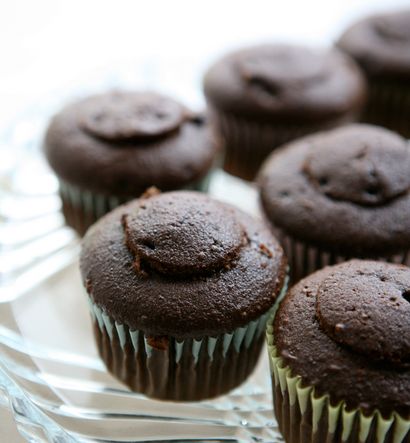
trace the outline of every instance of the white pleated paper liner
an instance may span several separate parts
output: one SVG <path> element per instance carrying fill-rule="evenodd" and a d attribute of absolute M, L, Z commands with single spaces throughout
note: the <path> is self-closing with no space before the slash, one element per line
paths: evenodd
<path fill-rule="evenodd" d="M 410 84 L 403 81 L 397 82 L 380 79 L 370 79 L 369 84 L 369 95 L 367 105 L 362 120 L 367 123 L 383 126 L 397 132 L 406 138 L 410 138 Z"/>
<path fill-rule="evenodd" d="M 331 128 L 356 119 L 356 115 L 337 119 L 329 122 L 306 124 L 284 123 L 273 123 L 260 122 L 248 119 L 226 112 L 222 112 L 212 108 L 212 116 L 216 128 L 223 141 L 225 150 L 224 163 L 224 169 L 231 174 L 247 180 L 253 180 L 263 162 L 274 149 L 290 141 L 311 133 Z"/>
<path fill-rule="evenodd" d="M 301 376 L 293 376 L 291 370 L 278 355 L 274 342 L 273 329 L 274 312 L 268 321 L 267 332 L 267 337 L 269 360 L 272 378 L 275 413 L 280 429 L 287 443 L 410 443 L 410 420 L 405 419 L 394 411 L 387 420 L 377 410 L 370 415 L 365 415 L 360 408 L 348 410 L 344 401 L 333 407 L 328 395 L 316 396 L 314 386 L 303 386 Z"/>
<path fill-rule="evenodd" d="M 232 333 L 226 333 L 216 337 L 206 337 L 196 341 L 196 339 L 179 341 L 173 338 L 169 339 L 174 343 L 175 352 L 174 357 L 176 364 L 180 361 L 183 352 L 190 352 L 192 356 L 194 364 L 198 364 L 199 355 L 202 348 L 206 348 L 207 355 L 211 361 L 213 360 L 217 343 L 222 342 L 222 354 L 224 358 L 232 347 L 238 354 L 242 347 L 248 348 L 255 338 L 259 338 L 265 330 L 267 319 L 272 311 L 270 310 L 258 319 L 251 322 L 243 327 L 235 329 Z M 136 330 L 132 331 L 126 326 L 118 323 L 111 318 L 101 309 L 89 299 L 90 312 L 93 320 L 97 321 L 99 327 L 102 332 L 106 332 L 112 341 L 114 337 L 114 331 L 118 338 L 121 347 L 123 351 L 127 342 L 131 343 L 136 354 L 141 351 L 150 357 L 154 349 L 149 343 L 149 338 L 142 331 Z M 142 337 L 142 342 L 139 338 Z"/>
<path fill-rule="evenodd" d="M 149 337 L 139 330 L 131 330 L 128 326 L 118 323 L 88 298 L 97 343 L 100 354 L 110 372 L 135 391 L 155 398 L 182 401 L 194 401 L 217 396 L 226 393 L 241 384 L 250 374 L 256 366 L 265 338 L 266 323 L 271 311 L 267 312 L 259 318 L 231 332 L 214 337 L 208 336 L 197 339 L 178 340 L 172 337 Z"/>
<path fill-rule="evenodd" d="M 357 258 L 379 260 L 397 264 L 402 264 L 410 266 L 410 254 L 408 250 L 393 254 L 377 257 L 364 256 L 360 257 L 356 255 L 348 256 L 335 253 L 297 240 L 286 234 L 284 231 L 277 228 L 273 228 L 273 232 L 283 248 L 289 264 L 291 281 L 296 282 L 308 275 L 324 267 L 333 265 L 347 261 L 353 258 Z"/>
<path fill-rule="evenodd" d="M 67 224 L 75 229 L 82 236 L 92 224 L 104 215 L 120 205 L 138 197 L 138 195 L 128 197 L 130 198 L 112 196 L 83 189 L 59 179 L 59 190 L 63 206 L 63 212 Z M 205 192 L 208 190 L 211 173 L 210 171 L 206 176 L 191 185 L 184 187 L 183 190 L 193 190 Z"/>

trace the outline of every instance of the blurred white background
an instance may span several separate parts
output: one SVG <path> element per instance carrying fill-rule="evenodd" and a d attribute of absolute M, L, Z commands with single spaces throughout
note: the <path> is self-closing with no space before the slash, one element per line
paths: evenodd
<path fill-rule="evenodd" d="M 204 1 L 172 0 L 1 0 L 0 8 L 0 125 L 12 120 L 22 108 L 41 102 L 57 94 L 68 95 L 87 81 L 91 84 L 99 82 L 101 77 L 111 76 L 114 84 L 125 80 L 130 84 L 159 87 L 195 104 L 201 104 L 200 81 L 203 70 L 212 60 L 225 51 L 244 44 L 268 40 L 288 40 L 316 44 L 329 44 L 349 22 L 369 12 L 410 6 L 410 0 L 284 0 L 210 0 Z M 121 79 L 116 78 L 121 71 Z"/>

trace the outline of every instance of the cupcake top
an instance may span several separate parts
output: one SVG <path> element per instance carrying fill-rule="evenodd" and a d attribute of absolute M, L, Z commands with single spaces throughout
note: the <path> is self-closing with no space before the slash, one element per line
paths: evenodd
<path fill-rule="evenodd" d="M 302 280 L 289 291 L 280 306 L 274 321 L 274 340 L 279 354 L 295 375 L 301 376 L 303 385 L 314 386 L 317 396 L 329 394 L 332 405 L 345 400 L 348 409 L 360 407 L 366 414 L 378 409 L 386 418 L 394 410 L 406 418 L 410 418 L 410 268 L 381 262 L 353 260 L 339 265 L 325 268 Z"/>
<path fill-rule="evenodd" d="M 273 224 L 297 239 L 347 255 L 374 256 L 403 251 L 410 247 L 410 147 L 405 139 L 388 130 L 373 126 L 356 124 L 306 137 L 291 143 L 272 154 L 263 167 L 259 176 L 261 200 L 266 215 Z"/>
<path fill-rule="evenodd" d="M 52 119 L 46 134 L 45 150 L 49 163 L 60 177 L 70 183 L 93 191 L 127 197 L 141 194 L 148 186 L 155 185 L 164 190 L 179 188 L 189 184 L 203 177 L 210 168 L 216 153 L 216 144 L 203 118 L 195 115 L 182 105 L 170 98 L 155 93 L 147 92 L 112 91 L 107 93 L 88 97 L 66 107 Z"/>
<path fill-rule="evenodd" d="M 283 285 L 285 273 L 285 259 L 281 248 L 263 224 L 237 209 L 195 192 L 181 191 L 144 197 L 122 206 L 105 216 L 90 229 L 84 238 L 81 256 L 81 272 L 88 292 L 94 302 L 116 321 L 155 336 L 169 335 L 179 338 L 192 338 L 229 332 L 254 320 L 269 310 Z"/>
<path fill-rule="evenodd" d="M 337 43 L 339 47 L 350 55 L 361 65 L 368 75 L 372 77 L 383 76 L 401 77 L 408 78 L 410 74 L 410 9 L 386 14 L 381 14 L 368 17 L 354 24 L 346 30 Z"/>
<path fill-rule="evenodd" d="M 362 106 L 365 96 L 365 85 L 361 73 L 352 60 L 335 49 L 316 49 L 285 45 L 262 45 L 245 49 L 229 54 L 214 64 L 205 75 L 204 84 L 205 95 L 210 103 L 225 111 L 260 119 L 267 119 L 301 121 L 332 119 Z"/>

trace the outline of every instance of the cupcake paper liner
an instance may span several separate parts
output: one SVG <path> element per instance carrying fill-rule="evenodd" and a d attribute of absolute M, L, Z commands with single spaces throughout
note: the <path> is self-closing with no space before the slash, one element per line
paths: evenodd
<path fill-rule="evenodd" d="M 111 318 L 88 297 L 95 335 L 100 354 L 110 372 L 135 391 L 155 398 L 184 401 L 191 401 L 214 397 L 233 389 L 245 380 L 255 367 L 264 341 L 264 333 L 271 310 L 255 320 L 231 332 L 214 337 L 208 336 L 198 339 L 179 340 L 172 337 L 151 337 L 138 330 L 131 330 L 128 326 L 120 324 Z"/>
<path fill-rule="evenodd" d="M 336 405 L 331 404 L 329 395 L 317 396 L 313 386 L 304 385 L 300 376 L 292 374 L 291 370 L 278 355 L 274 342 L 273 329 L 273 323 L 274 313 L 272 313 L 267 326 L 267 339 L 269 359 L 271 372 L 275 414 L 278 422 L 279 428 L 287 443 L 410 443 L 410 422 L 394 411 L 387 419 L 377 410 L 370 415 L 365 415 L 363 411 L 359 408 L 349 410 L 345 402 L 341 401 Z"/>
<path fill-rule="evenodd" d="M 84 235 L 89 226 L 90 226 L 105 214 L 120 205 L 128 201 L 138 197 L 138 195 L 128 198 L 111 196 L 79 188 L 60 179 L 59 182 L 59 191 L 62 201 L 62 210 L 67 224 L 76 230 L 80 235 Z M 184 187 L 187 190 L 194 190 L 206 192 L 209 186 L 211 171 L 206 176 L 191 185 Z"/>
<path fill-rule="evenodd" d="M 117 197 L 100 194 L 78 188 L 59 179 L 59 191 L 62 202 L 62 210 L 67 224 L 76 230 L 80 235 L 84 235 L 89 226 L 105 214 L 128 200 L 124 198 L 122 199 Z"/>
<path fill-rule="evenodd" d="M 224 165 L 224 169 L 229 173 L 247 180 L 253 180 L 263 162 L 274 149 L 292 140 L 305 135 L 311 133 L 337 126 L 343 123 L 354 120 L 353 116 L 351 116 L 320 124 L 309 124 L 305 125 L 297 124 L 261 123 L 256 121 L 251 121 L 232 114 L 212 109 L 211 114 L 218 132 L 224 143 L 225 150 Z"/>
<path fill-rule="evenodd" d="M 356 255 L 349 256 L 337 254 L 296 240 L 277 228 L 273 228 L 273 232 L 281 244 L 287 257 L 290 270 L 291 281 L 295 282 L 321 268 L 343 262 L 353 258 L 361 258 L 385 261 L 398 264 L 402 264 L 410 266 L 410 254 L 408 250 L 395 254 L 377 257 L 372 257 L 366 256 L 360 257 Z"/>
<path fill-rule="evenodd" d="M 406 138 L 410 138 L 410 86 L 404 82 L 397 83 L 392 81 L 380 80 L 371 79 L 370 83 L 368 103 L 364 112 L 362 119 L 364 122 L 382 126 L 397 132 Z"/>

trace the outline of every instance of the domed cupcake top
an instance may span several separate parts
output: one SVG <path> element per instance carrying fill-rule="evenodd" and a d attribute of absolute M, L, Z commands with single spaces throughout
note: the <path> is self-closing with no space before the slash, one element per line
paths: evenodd
<path fill-rule="evenodd" d="M 259 177 L 263 207 L 272 223 L 295 237 L 338 252 L 368 256 L 389 252 L 399 252 L 410 247 L 410 174 L 410 146 L 406 140 L 390 131 L 377 127 L 357 124 L 309 136 L 291 143 L 272 155 L 265 164 Z"/>
<path fill-rule="evenodd" d="M 379 16 L 374 19 L 374 29 L 379 35 L 387 40 L 391 40 L 393 43 L 405 45 L 410 42 L 410 9 L 405 11 L 401 11 L 398 13 L 390 14 L 382 16 Z"/>
<path fill-rule="evenodd" d="M 279 354 L 294 373 L 300 375 L 304 385 L 313 385 L 318 396 L 328 394 L 333 405 L 344 399 L 349 409 L 359 407 L 368 413 L 378 410 L 386 417 L 396 410 L 406 418 L 410 418 L 410 267 L 379 262 L 353 260 L 339 265 L 325 268 L 302 280 L 289 291 L 279 309 L 274 322 L 274 338 Z"/>
<path fill-rule="evenodd" d="M 304 169 L 308 177 L 322 193 L 333 199 L 346 201 L 362 205 L 380 205 L 404 194 L 410 189 L 410 148 L 401 137 L 382 129 L 366 127 L 351 127 L 339 131 L 335 131 L 323 136 L 315 145 L 311 153 L 307 155 Z"/>
<path fill-rule="evenodd" d="M 114 91 L 108 94 L 92 97 L 84 102 L 82 111 L 79 115 L 79 124 L 93 135 L 111 141 L 121 141 L 162 136 L 179 128 L 189 115 L 186 109 L 179 103 L 167 97 L 158 94 L 145 92 L 126 92 Z"/>
<path fill-rule="evenodd" d="M 269 310 L 283 285 L 285 273 L 285 260 L 282 249 L 263 224 L 235 208 L 212 199 L 203 194 L 188 191 L 159 194 L 141 198 L 118 208 L 104 217 L 89 230 L 84 239 L 81 257 L 81 272 L 89 294 L 96 304 L 119 323 L 155 336 L 169 335 L 179 338 L 192 338 L 229 332 L 254 320 Z"/>
<path fill-rule="evenodd" d="M 386 267 L 377 262 L 359 263 L 335 267 L 319 284 L 316 296 L 316 316 L 322 330 L 334 341 L 352 351 L 368 357 L 370 361 L 378 361 L 388 363 L 398 367 L 407 365 L 410 369 L 410 268 L 398 267 Z"/>
<path fill-rule="evenodd" d="M 354 57 L 370 76 L 387 75 L 401 77 L 410 75 L 410 10 L 404 10 L 386 14 L 381 14 L 368 17 L 354 24 L 346 30 L 337 43 L 339 47 L 347 52 Z"/>
<path fill-rule="evenodd" d="M 364 83 L 360 73 L 352 61 L 336 50 L 315 49 L 286 45 L 260 45 L 230 54 L 211 67 L 205 77 L 204 85 L 206 94 L 209 99 L 223 109 L 241 114 L 280 118 L 300 117 L 304 119 L 329 118 L 343 114 L 348 109 L 362 104 L 365 90 Z"/>
<path fill-rule="evenodd" d="M 189 111 L 182 105 L 170 98 L 153 92 L 111 91 L 106 93 L 88 97 L 67 106 L 52 119 L 45 137 L 45 150 L 49 163 L 61 179 L 73 185 L 96 192 L 128 198 L 139 195 L 150 186 L 155 185 L 164 191 L 185 187 L 202 178 L 210 169 L 218 149 L 218 144 L 204 118 Z"/>
<path fill-rule="evenodd" d="M 137 258 L 139 267 L 146 266 L 166 275 L 186 274 L 198 274 L 224 268 L 231 264 L 247 241 L 244 228 L 239 222 L 234 211 L 230 208 L 205 196 L 194 194 L 188 194 L 182 199 L 179 194 L 170 193 L 144 200 L 135 209 L 124 216 L 123 221 L 127 245 Z"/>
<path fill-rule="evenodd" d="M 325 81 L 328 76 L 332 74 L 329 63 L 331 57 L 330 54 L 323 54 L 317 51 L 310 51 L 302 47 L 282 46 L 263 46 L 258 48 L 254 53 L 250 52 L 247 56 L 238 59 L 237 64 L 241 78 L 252 87 L 258 88 L 260 93 L 266 93 L 268 99 L 273 100 L 283 94 L 291 94 L 297 92 L 291 89 L 299 86 L 301 88 L 312 86 L 317 82 Z"/>

